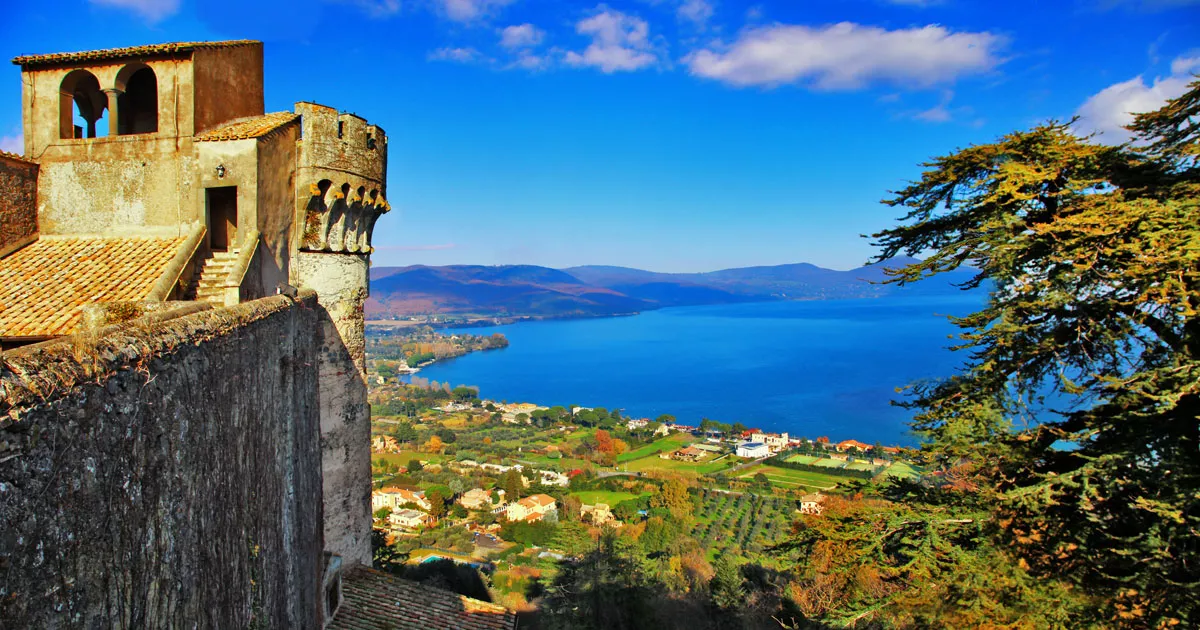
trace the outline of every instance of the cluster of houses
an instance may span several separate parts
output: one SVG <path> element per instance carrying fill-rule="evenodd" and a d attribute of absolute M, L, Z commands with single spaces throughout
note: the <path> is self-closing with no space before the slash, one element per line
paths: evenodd
<path fill-rule="evenodd" d="M 485 490 L 481 488 L 474 488 L 462 494 L 457 501 L 467 510 L 490 511 L 510 521 L 540 521 L 552 513 L 557 513 L 557 503 L 553 497 L 540 493 L 506 503 L 504 489 Z M 428 512 L 431 506 L 423 491 L 392 487 L 387 487 L 372 492 L 372 511 L 388 508 L 392 510 L 388 517 L 388 524 L 396 529 L 413 531 L 428 526 L 432 518 Z"/>
<path fill-rule="evenodd" d="M 776 455 L 789 449 L 806 444 L 815 445 L 824 449 L 830 458 L 845 461 L 870 451 L 876 446 L 851 439 L 833 444 L 825 437 L 814 440 L 790 437 L 788 433 L 768 433 L 757 430 L 749 430 L 739 434 L 727 436 L 710 433 L 703 442 L 689 445 L 674 451 L 660 454 L 660 458 L 695 463 L 703 460 L 708 453 L 724 453 L 731 447 L 737 457 L 748 459 L 761 459 Z M 894 455 L 900 452 L 899 447 L 879 447 L 884 453 Z M 877 465 L 885 465 L 890 463 L 877 455 L 869 461 Z M 643 427 L 647 420 L 631 420 L 627 423 L 632 428 L 640 422 Z M 661 425 L 669 431 L 676 425 Z"/>
<path fill-rule="evenodd" d="M 466 509 L 477 511 L 490 511 L 511 521 L 538 521 L 557 511 L 557 504 L 553 497 L 540 493 L 514 501 L 506 501 L 505 491 L 498 488 L 491 489 L 473 488 L 461 494 L 456 501 Z M 388 523 L 394 528 L 402 530 L 417 530 L 425 527 L 432 521 L 429 512 L 431 504 L 423 491 L 396 487 L 386 487 L 372 492 L 372 512 L 389 507 Z M 527 468 L 520 465 L 503 465 L 465 460 L 454 464 L 460 468 L 477 468 L 498 475 L 514 470 L 520 472 L 523 485 L 530 486 L 531 476 L 545 485 L 566 487 L 569 483 L 569 476 L 555 471 Z"/>

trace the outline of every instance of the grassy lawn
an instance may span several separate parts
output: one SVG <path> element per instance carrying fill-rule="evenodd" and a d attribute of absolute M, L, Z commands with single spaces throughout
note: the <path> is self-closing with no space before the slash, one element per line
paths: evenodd
<path fill-rule="evenodd" d="M 814 489 L 830 490 L 846 480 L 841 478 L 810 471 L 802 471 L 779 468 L 763 465 L 759 465 L 746 470 L 738 478 L 749 479 L 760 473 L 765 474 L 772 484 L 787 488 Z"/>
<path fill-rule="evenodd" d="M 883 473 L 889 476 L 905 479 L 914 479 L 920 476 L 920 469 L 905 462 L 895 462 Z"/>
<path fill-rule="evenodd" d="M 868 462 L 854 462 L 847 465 L 846 468 L 850 470 L 855 470 L 872 471 L 876 468 L 874 465 Z"/>
<path fill-rule="evenodd" d="M 639 495 L 627 492 L 595 490 L 596 491 L 583 491 L 571 493 L 577 497 L 585 504 L 592 505 L 598 503 L 605 503 L 611 507 L 627 500 L 637 498 Z"/>
<path fill-rule="evenodd" d="M 684 443 L 688 441 L 688 437 L 682 434 L 676 433 L 618 456 L 617 461 L 622 463 L 639 459 L 667 451 L 673 451 L 683 446 Z"/>
<path fill-rule="evenodd" d="M 656 470 L 672 471 L 688 475 L 698 475 L 708 474 L 722 470 L 741 461 L 729 456 L 718 456 L 712 459 L 707 458 L 701 462 L 693 463 L 660 458 L 656 456 L 652 456 L 629 462 L 621 465 L 621 469 L 627 469 L 632 472 L 644 472 Z"/>
<path fill-rule="evenodd" d="M 815 463 L 821 458 L 817 456 L 807 455 L 794 455 L 787 458 L 786 461 L 789 462 L 799 463 L 811 465 Z"/>
<path fill-rule="evenodd" d="M 399 453 L 372 453 L 370 457 L 372 463 L 382 458 L 386 460 L 390 463 L 394 463 L 406 467 L 411 459 L 417 459 L 427 463 L 440 463 L 446 458 L 443 455 L 410 451 L 403 451 Z"/>
<path fill-rule="evenodd" d="M 847 463 L 844 461 L 827 458 L 822 458 L 812 463 L 815 465 L 830 468 L 841 468 L 845 467 Z"/>

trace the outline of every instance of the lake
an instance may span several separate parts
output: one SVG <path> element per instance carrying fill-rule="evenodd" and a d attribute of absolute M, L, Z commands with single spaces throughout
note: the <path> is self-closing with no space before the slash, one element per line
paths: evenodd
<path fill-rule="evenodd" d="M 504 333 L 512 344 L 506 349 L 476 353 L 423 368 L 419 376 L 456 385 L 479 385 L 483 397 L 498 400 L 623 409 L 625 416 L 654 418 L 666 412 L 691 425 L 704 417 L 803 436 L 913 445 L 916 441 L 906 428 L 912 412 L 889 404 L 899 396 L 894 389 L 918 380 L 951 375 L 967 356 L 947 350 L 957 329 L 943 316 L 964 315 L 982 306 L 982 292 L 944 296 L 894 296 L 871 299 L 758 303 L 671 308 L 625 317 L 527 322 L 504 326 L 458 329 L 477 334 Z"/>

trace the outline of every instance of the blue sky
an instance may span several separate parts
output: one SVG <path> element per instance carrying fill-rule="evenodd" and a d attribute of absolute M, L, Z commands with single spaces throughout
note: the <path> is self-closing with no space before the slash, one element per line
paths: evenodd
<path fill-rule="evenodd" d="M 665 271 L 689 271 L 805 261 L 843 270 L 863 263 L 873 252 L 861 234 L 887 227 L 895 216 L 877 201 L 919 174 L 922 160 L 1048 119 L 1083 115 L 1082 128 L 1116 142 L 1128 111 L 1145 111 L 1182 92 L 1191 73 L 1200 71 L 1200 0 L 1088 0 L 980 2 L 961 0 L 613 0 L 604 3 L 543 0 L 291 0 L 284 2 L 157 0 L 48 0 L 8 6 L 0 31 L 0 50 L 4 57 L 184 40 L 251 38 L 266 41 L 266 109 L 285 110 L 301 99 L 356 112 L 389 132 L 389 197 L 394 209 L 376 228 L 374 264 L 615 264 Z M 20 148 L 19 68 L 10 66 L 0 82 L 0 148 Z"/>

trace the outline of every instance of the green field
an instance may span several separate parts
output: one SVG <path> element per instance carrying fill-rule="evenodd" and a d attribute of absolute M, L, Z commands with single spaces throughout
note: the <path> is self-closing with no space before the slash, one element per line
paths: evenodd
<path fill-rule="evenodd" d="M 626 500 L 637 498 L 639 495 L 627 492 L 613 491 L 594 490 L 577 492 L 571 493 L 580 499 L 584 504 L 593 505 L 597 503 L 604 503 L 612 507 Z"/>
<path fill-rule="evenodd" d="M 381 458 L 393 463 L 407 467 L 408 463 L 414 458 L 427 463 L 441 463 L 445 458 L 445 456 L 436 454 L 424 453 L 413 451 L 403 451 L 399 453 L 371 453 L 370 458 L 373 463 Z"/>
<path fill-rule="evenodd" d="M 793 489 L 810 489 L 831 490 L 847 479 L 815 472 L 794 470 L 774 467 L 766 465 L 759 465 L 746 470 L 739 475 L 739 479 L 750 479 L 760 473 L 765 474 L 771 483 L 782 488 Z"/>
<path fill-rule="evenodd" d="M 821 458 L 817 456 L 807 455 L 794 455 L 787 458 L 785 461 L 810 465 L 814 464 Z"/>
<path fill-rule="evenodd" d="M 903 479 L 915 479 L 920 476 L 920 470 L 917 468 L 905 462 L 896 461 L 885 472 L 886 475 Z"/>
<path fill-rule="evenodd" d="M 622 463 L 658 454 L 663 452 L 676 450 L 684 445 L 688 440 L 687 436 L 677 433 L 669 436 L 643 446 L 637 449 L 624 453 L 617 457 L 617 462 Z"/>
<path fill-rule="evenodd" d="M 813 465 L 831 468 L 842 468 L 846 466 L 846 462 L 844 461 L 836 460 L 828 458 L 822 458 L 812 463 L 815 464 Z"/>
<path fill-rule="evenodd" d="M 654 456 L 632 461 L 627 464 L 622 464 L 620 468 L 633 472 L 645 472 L 657 470 L 671 471 L 691 475 L 702 475 L 720 471 L 738 462 L 735 458 L 727 456 L 721 456 L 696 463 L 685 462 L 668 459 L 662 459 L 658 456 Z"/>
<path fill-rule="evenodd" d="M 850 470 L 856 470 L 871 471 L 875 470 L 875 466 L 869 462 L 855 462 L 847 464 L 846 468 Z"/>

